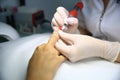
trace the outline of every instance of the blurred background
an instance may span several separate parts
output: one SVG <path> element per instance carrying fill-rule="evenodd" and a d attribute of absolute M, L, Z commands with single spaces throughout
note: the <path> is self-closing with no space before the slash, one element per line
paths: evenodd
<path fill-rule="evenodd" d="M 69 10 L 72 9 L 76 2 L 80 1 L 78 0 L 68 0 L 70 1 L 66 0 L 0 0 L 0 22 L 6 23 L 7 24 L 14 28 L 19 33 L 21 37 L 26 36 L 33 34 L 40 33 L 52 32 L 51 24 L 51 20 L 55 12 L 57 7 L 60 6 L 62 6 Z"/>

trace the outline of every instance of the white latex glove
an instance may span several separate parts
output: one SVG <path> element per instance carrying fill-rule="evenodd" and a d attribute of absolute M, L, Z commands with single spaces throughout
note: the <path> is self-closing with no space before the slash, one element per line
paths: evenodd
<path fill-rule="evenodd" d="M 68 29 L 63 31 L 71 33 L 77 33 L 78 23 L 78 19 L 73 17 L 67 17 L 69 16 L 69 12 L 64 8 L 62 7 L 58 7 L 56 11 L 52 20 L 52 24 L 51 22 L 52 27 L 54 30 L 58 30 L 58 28 L 63 26 L 64 24 L 68 24 Z"/>
<path fill-rule="evenodd" d="M 57 40 L 59 41 L 55 44 L 56 48 L 57 49 L 72 62 L 75 62 L 79 60 L 91 57 L 100 57 L 108 60 L 113 62 L 117 59 L 120 49 L 120 43 L 116 42 L 111 42 L 98 39 L 85 35 L 69 34 L 64 32 L 60 30 L 59 29 L 59 33 L 61 40 Z"/>

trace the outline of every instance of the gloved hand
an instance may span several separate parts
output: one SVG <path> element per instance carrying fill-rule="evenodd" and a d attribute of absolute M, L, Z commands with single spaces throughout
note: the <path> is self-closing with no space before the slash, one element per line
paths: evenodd
<path fill-rule="evenodd" d="M 72 33 L 76 33 L 77 32 L 78 24 L 78 19 L 73 17 L 67 17 L 69 16 L 69 12 L 64 8 L 62 7 L 58 7 L 56 11 L 52 20 L 52 23 L 51 24 L 54 30 L 58 30 L 58 28 L 63 26 L 65 22 L 67 25 L 68 23 L 68 29 L 65 31 L 64 29 L 65 32 Z"/>
<path fill-rule="evenodd" d="M 79 60 L 91 57 L 100 57 L 108 60 L 113 62 L 114 61 L 117 59 L 120 49 L 120 43 L 116 42 L 111 42 L 98 39 L 85 35 L 69 34 L 64 32 L 60 30 L 59 29 L 59 33 L 61 40 L 57 40 L 59 41 L 55 44 L 56 49 L 57 49 L 72 62 L 75 62 Z"/>
<path fill-rule="evenodd" d="M 64 56 L 58 54 L 60 53 L 54 48 L 54 46 L 56 42 L 59 38 L 58 34 L 56 33 L 58 32 L 54 32 L 50 39 L 49 40 L 47 44 L 43 44 L 37 47 L 34 53 L 29 62 L 27 73 L 27 75 L 26 80 L 53 80 L 53 78 L 57 70 L 60 65 L 61 64 L 62 64 L 65 59 Z"/>

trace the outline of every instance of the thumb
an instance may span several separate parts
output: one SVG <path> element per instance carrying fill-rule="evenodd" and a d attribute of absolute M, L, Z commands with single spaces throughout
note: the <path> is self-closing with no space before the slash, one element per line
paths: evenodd
<path fill-rule="evenodd" d="M 66 33 L 60 30 L 59 29 L 58 33 L 61 39 L 65 42 L 70 44 L 74 42 L 74 35 L 69 33 Z"/>

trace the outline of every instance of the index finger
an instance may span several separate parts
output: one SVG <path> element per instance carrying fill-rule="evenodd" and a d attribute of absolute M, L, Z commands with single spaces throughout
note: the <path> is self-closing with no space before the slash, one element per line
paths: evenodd
<path fill-rule="evenodd" d="M 63 18 L 67 18 L 69 14 L 69 12 L 63 7 L 59 7 L 58 6 L 57 11 L 61 16 Z"/>
<path fill-rule="evenodd" d="M 54 31 L 50 38 L 51 39 L 49 39 L 47 44 L 51 46 L 54 46 L 57 41 L 59 38 L 58 32 L 56 31 Z"/>

